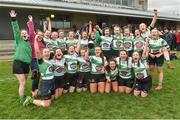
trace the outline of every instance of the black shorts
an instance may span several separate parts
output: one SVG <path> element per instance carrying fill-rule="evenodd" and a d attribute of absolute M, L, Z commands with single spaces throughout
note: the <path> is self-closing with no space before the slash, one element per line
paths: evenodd
<path fill-rule="evenodd" d="M 125 86 L 131 88 L 133 87 L 134 83 L 134 78 L 126 79 L 124 79 L 120 77 L 118 77 L 118 86 Z"/>
<path fill-rule="evenodd" d="M 105 82 L 105 75 L 103 74 L 91 74 L 90 76 L 89 83 L 96 83 L 101 82 Z"/>
<path fill-rule="evenodd" d="M 65 82 L 64 76 L 54 76 L 55 83 L 54 81 L 55 85 L 55 89 L 60 88 L 64 88 Z"/>
<path fill-rule="evenodd" d="M 152 85 L 152 80 L 151 76 L 149 76 L 144 79 L 136 79 L 135 88 L 137 90 L 147 92 L 151 89 Z"/>
<path fill-rule="evenodd" d="M 51 95 L 54 95 L 55 94 L 54 79 L 50 79 L 52 80 L 41 80 L 40 85 L 40 92 L 43 100 L 47 100 L 51 99 Z"/>
<path fill-rule="evenodd" d="M 78 75 L 77 83 L 77 87 L 80 88 L 84 87 L 87 88 L 89 79 L 90 79 L 90 73 L 88 72 L 79 72 Z"/>
<path fill-rule="evenodd" d="M 148 59 L 149 65 L 156 65 L 158 67 L 162 67 L 164 63 L 164 56 L 162 55 L 158 58 L 154 57 L 156 58 L 151 58 L 150 55 Z"/>
<path fill-rule="evenodd" d="M 30 64 L 17 60 L 14 60 L 13 65 L 13 74 L 28 74 L 30 69 Z"/>
<path fill-rule="evenodd" d="M 69 89 L 70 86 L 76 87 L 77 79 L 77 73 L 66 73 L 65 78 L 65 83 L 64 88 L 65 90 Z"/>

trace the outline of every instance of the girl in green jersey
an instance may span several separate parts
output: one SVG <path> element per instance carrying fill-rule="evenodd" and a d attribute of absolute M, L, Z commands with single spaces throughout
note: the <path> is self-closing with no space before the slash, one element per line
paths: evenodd
<path fill-rule="evenodd" d="M 105 68 L 105 74 L 106 80 L 105 91 L 106 93 L 110 93 L 111 89 L 111 87 L 113 91 L 116 92 L 118 91 L 118 84 L 117 80 L 118 74 L 118 68 L 115 60 L 114 59 L 110 59 L 112 60 L 109 60 L 108 64 Z"/>
<path fill-rule="evenodd" d="M 11 10 L 10 15 L 10 16 L 12 20 L 11 24 L 13 29 L 13 31 L 15 42 L 15 51 L 13 65 L 13 75 L 14 73 L 16 77 L 19 82 L 19 95 L 20 103 L 22 103 L 24 101 L 25 97 L 24 95 L 25 85 L 28 75 L 29 71 L 29 66 L 31 62 L 32 58 L 32 49 L 30 43 L 28 39 L 29 36 L 26 30 L 22 30 L 20 31 L 18 23 L 16 19 L 17 13 L 13 10 Z"/>
<path fill-rule="evenodd" d="M 134 52 L 132 57 L 133 59 L 133 65 L 132 63 L 134 73 L 136 80 L 135 84 L 134 95 L 136 96 L 140 95 L 141 97 L 145 97 L 149 94 L 148 93 L 152 86 L 152 79 L 150 75 L 150 72 L 145 59 L 143 59 L 143 56 L 141 59 L 140 53 L 136 52 Z"/>

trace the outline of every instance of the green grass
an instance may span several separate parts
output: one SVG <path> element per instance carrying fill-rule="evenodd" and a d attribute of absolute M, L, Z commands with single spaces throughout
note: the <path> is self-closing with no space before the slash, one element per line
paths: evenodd
<path fill-rule="evenodd" d="M 146 98 L 135 97 L 132 95 L 128 95 L 116 93 L 106 94 L 98 94 L 82 93 L 66 94 L 52 104 L 52 106 L 48 108 L 40 108 L 33 106 L 23 107 L 18 101 L 18 82 L 12 74 L 11 70 L 12 62 L 0 62 L 0 118 L 9 118 L 13 119 L 18 118 L 16 119 L 24 118 L 28 119 L 32 118 L 36 119 L 40 119 L 47 118 L 45 119 L 74 118 L 82 118 L 80 119 L 89 118 L 119 118 L 123 119 L 124 118 L 156 118 L 167 119 L 180 118 L 180 70 L 179 72 L 180 64 L 180 60 L 175 60 L 177 61 L 173 61 L 175 68 L 174 70 L 168 70 L 164 65 L 164 86 L 162 91 L 155 91 L 154 88 L 157 82 L 157 78 L 154 79 L 153 84 L 153 88 L 150 92 L 149 96 Z M 30 95 L 31 85 L 31 80 L 28 80 L 26 86 L 26 95 Z"/>

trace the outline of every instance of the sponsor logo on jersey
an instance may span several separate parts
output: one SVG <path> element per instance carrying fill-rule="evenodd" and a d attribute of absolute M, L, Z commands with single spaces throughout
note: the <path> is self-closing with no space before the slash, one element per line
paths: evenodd
<path fill-rule="evenodd" d="M 109 44 L 105 43 L 103 43 L 102 46 L 104 48 L 108 48 L 109 46 Z"/>
<path fill-rule="evenodd" d="M 129 49 L 131 46 L 131 42 L 125 42 L 124 45 L 125 49 Z"/>
<path fill-rule="evenodd" d="M 142 48 L 143 46 L 143 42 L 138 42 L 134 45 L 138 48 Z"/>
<path fill-rule="evenodd" d="M 48 48 L 52 48 L 54 46 L 50 43 L 49 43 L 45 46 Z"/>
<path fill-rule="evenodd" d="M 122 42 L 120 41 L 116 41 L 115 43 L 117 47 L 121 47 Z"/>
<path fill-rule="evenodd" d="M 142 73 L 137 73 L 137 78 L 140 79 L 144 79 L 144 74 Z"/>
<path fill-rule="evenodd" d="M 124 77 L 128 76 L 128 72 L 124 71 L 122 71 L 118 74 L 120 74 L 120 76 L 126 76 Z"/>
<path fill-rule="evenodd" d="M 71 65 L 70 63 L 70 68 L 75 69 L 77 68 L 77 64 L 76 63 L 72 63 Z"/>
<path fill-rule="evenodd" d="M 102 71 L 102 66 L 97 66 L 94 68 L 98 71 Z"/>
<path fill-rule="evenodd" d="M 53 72 L 54 68 L 53 70 L 53 66 L 49 66 L 51 67 L 48 67 L 48 71 L 51 72 Z"/>
<path fill-rule="evenodd" d="M 89 64 L 85 63 L 87 64 L 83 64 L 82 67 L 84 69 L 85 69 L 89 68 Z"/>
<path fill-rule="evenodd" d="M 57 67 L 56 70 L 57 73 L 60 73 L 64 71 L 64 68 L 62 67 Z"/>

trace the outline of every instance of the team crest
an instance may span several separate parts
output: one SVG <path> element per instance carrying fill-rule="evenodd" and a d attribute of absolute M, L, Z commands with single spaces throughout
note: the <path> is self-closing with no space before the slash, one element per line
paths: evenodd
<path fill-rule="evenodd" d="M 131 43 L 129 42 L 125 42 L 124 45 L 125 49 L 129 49 L 131 47 Z"/>
<path fill-rule="evenodd" d="M 138 42 L 134 45 L 138 48 L 142 48 L 143 46 L 143 42 Z"/>
<path fill-rule="evenodd" d="M 97 66 L 94 68 L 98 71 L 102 71 L 102 67 L 101 66 Z"/>
<path fill-rule="evenodd" d="M 142 73 L 137 73 L 137 78 L 140 79 L 144 79 L 144 74 Z"/>
<path fill-rule="evenodd" d="M 72 63 L 71 65 L 70 63 L 70 68 L 75 69 L 77 68 L 77 64 L 76 63 Z"/>

